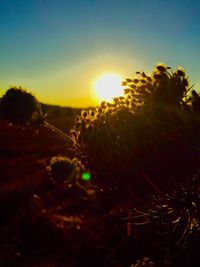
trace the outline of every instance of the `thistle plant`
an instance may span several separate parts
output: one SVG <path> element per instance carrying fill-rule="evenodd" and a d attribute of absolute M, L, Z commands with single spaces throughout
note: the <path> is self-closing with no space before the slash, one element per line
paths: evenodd
<path fill-rule="evenodd" d="M 127 218 L 129 226 L 150 225 L 159 235 L 159 241 L 164 239 L 167 249 L 184 248 L 193 231 L 199 227 L 199 189 L 200 185 L 199 174 L 200 128 L 200 97 L 190 84 L 183 68 L 177 68 L 175 71 L 163 64 L 158 64 L 153 70 L 152 74 L 148 75 L 143 71 L 137 72 L 135 77 L 126 79 L 123 83 L 124 89 L 124 95 L 113 99 L 111 103 L 103 101 L 97 109 L 82 112 L 81 116 L 77 117 L 75 126 L 71 133 L 71 137 L 74 143 L 74 152 L 86 165 L 92 172 L 96 182 L 106 193 L 116 188 L 115 200 L 119 199 L 119 195 L 130 202 L 130 211 L 134 216 Z M 138 263 L 134 266 L 142 266 L 143 262 Z"/>
<path fill-rule="evenodd" d="M 44 117 L 42 113 L 41 106 L 40 104 L 32 94 L 27 92 L 23 89 L 21 87 L 17 88 L 18 87 L 13 87 L 8 90 L 2 98 L 0 104 L 0 109 L 3 116 L 8 122 L 19 125 L 23 126 L 27 126 L 33 124 L 42 122 Z"/>
<path fill-rule="evenodd" d="M 12 87 L 6 91 L 2 98 L 0 102 L 0 111 L 3 116 L 3 118 L 12 124 L 17 125 L 21 127 L 36 127 L 43 126 L 53 131 L 63 138 L 69 143 L 71 141 L 69 137 L 64 133 L 46 121 L 45 120 L 45 115 L 42 110 L 41 105 L 37 100 L 36 97 L 21 87 Z"/>
<path fill-rule="evenodd" d="M 87 194 L 88 196 L 93 194 L 96 191 L 94 190 L 95 186 L 92 185 L 90 181 L 91 175 L 85 168 L 77 158 L 71 159 L 69 157 L 59 156 L 55 156 L 50 159 L 50 163 L 47 167 L 47 170 L 50 176 L 53 183 L 58 185 L 60 191 L 60 188 L 66 189 L 70 189 L 73 185 L 83 192 Z M 93 189 L 92 193 L 91 191 L 92 187 Z"/>
<path fill-rule="evenodd" d="M 78 166 L 76 166 L 75 162 L 70 159 L 66 157 L 60 156 L 54 156 L 56 157 L 52 157 L 50 161 L 50 165 L 47 168 L 51 176 L 54 181 L 72 181 L 74 178 L 75 180 L 76 173 L 80 172 Z"/>

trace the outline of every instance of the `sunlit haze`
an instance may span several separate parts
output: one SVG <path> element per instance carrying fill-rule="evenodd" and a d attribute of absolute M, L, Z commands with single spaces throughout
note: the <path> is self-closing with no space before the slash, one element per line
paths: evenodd
<path fill-rule="evenodd" d="M 106 73 L 104 74 L 103 74 L 99 77 L 97 79 L 94 84 L 94 87 L 97 99 L 100 101 L 106 100 L 107 101 L 112 101 L 113 98 L 117 96 L 119 96 L 123 94 L 122 82 L 122 78 L 117 74 L 113 73 Z"/>
<path fill-rule="evenodd" d="M 102 89 L 101 94 L 98 88 L 94 89 L 94 82 L 102 75 L 106 73 L 115 73 L 123 78 L 132 77 L 137 70 L 143 70 L 149 73 L 157 62 L 164 62 L 173 68 L 181 66 L 185 69 L 190 78 L 191 83 L 195 83 L 195 89 L 200 90 L 200 72 L 200 0 L 171 0 L 165 1 L 155 0 L 151 1 L 143 0 L 61 0 L 28 0 L 24 1 L 16 0 L 0 0 L 0 34 L 1 38 L 0 47 L 1 62 L 0 67 L 0 97 L 12 85 L 22 86 L 35 94 L 40 101 L 45 103 L 76 107 L 84 107 L 97 105 L 101 97 L 111 97 L 115 94 L 113 86 L 101 85 Z M 95 90 L 99 92 L 95 97 Z M 96 83 L 96 87 L 101 86 Z"/>

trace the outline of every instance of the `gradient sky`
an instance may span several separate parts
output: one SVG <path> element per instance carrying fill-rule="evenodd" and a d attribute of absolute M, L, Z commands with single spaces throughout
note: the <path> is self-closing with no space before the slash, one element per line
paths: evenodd
<path fill-rule="evenodd" d="M 136 70 L 143 70 L 149 73 L 157 62 L 163 62 L 172 67 L 183 66 L 190 77 L 191 83 L 196 83 L 195 88 L 200 90 L 200 0 L 79 0 L 0 0 L 0 96 L 12 85 L 21 85 L 35 94 L 40 101 L 47 103 L 80 107 L 94 104 L 92 82 L 102 73 L 109 71 L 119 73 L 124 78 L 132 76 Z"/>

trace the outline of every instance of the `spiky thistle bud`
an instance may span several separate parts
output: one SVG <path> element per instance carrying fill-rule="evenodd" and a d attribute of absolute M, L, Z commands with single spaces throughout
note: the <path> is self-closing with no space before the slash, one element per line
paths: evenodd
<path fill-rule="evenodd" d="M 70 180 L 72 177 L 75 171 L 76 167 L 73 161 L 70 159 L 66 157 L 58 156 L 54 156 L 56 157 L 52 157 L 50 161 L 50 165 L 48 166 L 48 170 L 50 174 L 54 181 L 59 181 Z"/>

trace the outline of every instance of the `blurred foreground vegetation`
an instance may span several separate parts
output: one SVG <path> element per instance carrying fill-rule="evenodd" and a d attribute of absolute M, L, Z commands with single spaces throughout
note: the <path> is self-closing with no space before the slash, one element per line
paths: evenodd
<path fill-rule="evenodd" d="M 0 105 L 1 113 L 5 120 L 2 124 L 1 140 L 4 151 L 1 155 L 0 162 L 2 170 L 0 202 L 1 220 L 0 238 L 1 242 L 0 266 L 109 266 L 114 267 L 147 266 L 194 266 L 199 262 L 200 234 L 199 224 L 200 198 L 199 154 L 200 148 L 200 97 L 190 84 L 188 78 L 182 67 L 174 70 L 163 64 L 157 64 L 150 75 L 142 71 L 136 73 L 135 77 L 128 78 L 123 82 L 124 96 L 114 98 L 112 103 L 102 102 L 100 106 L 79 112 L 70 109 L 62 110 L 71 119 L 67 127 L 56 126 L 53 117 L 62 118 L 61 109 L 51 109 L 51 115 L 45 115 L 45 106 L 41 106 L 32 95 L 21 88 L 10 88 L 3 97 Z M 10 146 L 4 145 L 6 138 L 10 140 Z M 61 132 L 66 127 L 69 131 Z M 13 125 L 9 126 L 6 120 Z"/>

